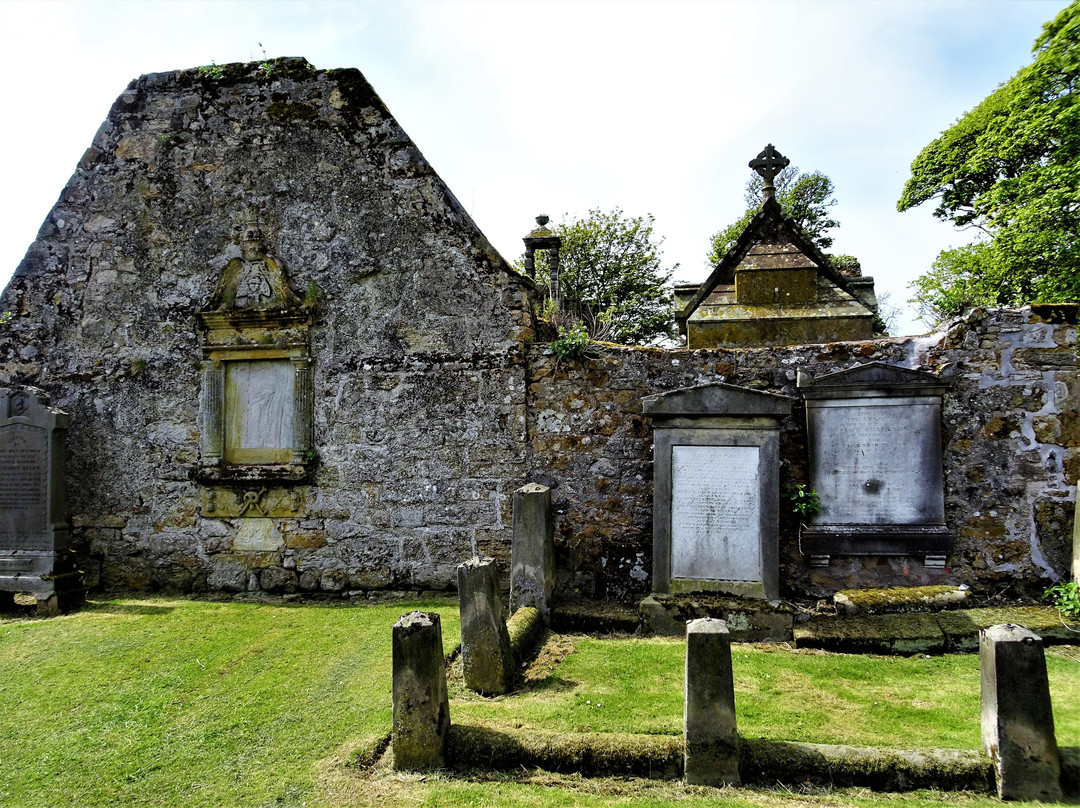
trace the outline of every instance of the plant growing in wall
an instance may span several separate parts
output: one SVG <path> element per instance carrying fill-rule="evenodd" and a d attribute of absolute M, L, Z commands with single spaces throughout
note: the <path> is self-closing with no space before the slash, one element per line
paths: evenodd
<path fill-rule="evenodd" d="M 1080 583 L 1074 582 L 1060 582 L 1046 589 L 1044 595 L 1059 611 L 1064 619 L 1080 622 Z"/>
<path fill-rule="evenodd" d="M 802 484 L 787 487 L 786 496 L 790 503 L 792 511 L 802 519 L 806 519 L 821 512 L 820 503 L 816 490 L 812 487 Z"/>
<path fill-rule="evenodd" d="M 556 362 L 571 361 L 581 359 L 584 355 L 591 341 L 588 333 L 583 324 L 579 321 L 568 327 L 559 326 L 558 331 L 559 337 L 551 343 L 551 349 L 556 358 Z"/>

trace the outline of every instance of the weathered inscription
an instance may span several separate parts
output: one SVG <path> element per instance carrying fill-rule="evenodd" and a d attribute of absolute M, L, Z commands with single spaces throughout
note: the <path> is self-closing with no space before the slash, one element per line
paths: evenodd
<path fill-rule="evenodd" d="M 672 577 L 714 580 L 753 581 L 760 578 L 760 509 L 759 448 L 744 446 L 672 446 Z"/>
<path fill-rule="evenodd" d="M 47 518 L 48 510 L 48 464 L 47 431 L 41 428 L 22 424 L 11 424 L 0 428 L 0 546 L 4 549 L 20 549 L 45 550 L 50 549 Z"/>

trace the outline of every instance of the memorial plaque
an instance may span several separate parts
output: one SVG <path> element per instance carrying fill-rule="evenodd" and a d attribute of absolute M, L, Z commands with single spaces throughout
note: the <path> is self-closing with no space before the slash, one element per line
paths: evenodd
<path fill-rule="evenodd" d="M 10 601 L 15 594 L 31 595 L 37 600 L 39 613 L 50 614 L 67 610 L 81 602 L 82 592 L 79 577 L 67 545 L 67 527 L 65 519 L 63 441 L 68 419 L 65 413 L 47 406 L 47 399 L 41 390 L 28 388 L 0 389 L 0 469 L 0 591 Z"/>
<path fill-rule="evenodd" d="M 232 462 L 261 463 L 288 463 L 292 455 L 294 406 L 294 373 L 290 360 L 241 361 L 227 363 L 226 389 L 225 394 L 226 406 L 225 459 Z"/>
<path fill-rule="evenodd" d="M 820 499 L 821 511 L 802 532 L 802 551 L 808 555 L 940 555 L 951 550 L 951 541 L 945 524 L 941 421 L 942 397 L 947 385 L 933 374 L 876 363 L 811 378 L 800 373 L 798 384 L 806 399 L 811 482 Z"/>
<path fill-rule="evenodd" d="M 653 591 L 662 593 L 708 590 L 772 599 L 779 597 L 778 531 L 779 433 L 781 420 L 790 412 L 791 398 L 720 383 L 714 383 L 645 397 L 643 411 L 654 420 Z"/>
<path fill-rule="evenodd" d="M 755 581 L 760 577 L 759 517 L 760 509 L 759 484 L 759 448 L 744 446 L 683 446 L 672 446 L 672 484 L 671 507 L 672 576 L 676 578 L 699 578 L 721 580 Z"/>

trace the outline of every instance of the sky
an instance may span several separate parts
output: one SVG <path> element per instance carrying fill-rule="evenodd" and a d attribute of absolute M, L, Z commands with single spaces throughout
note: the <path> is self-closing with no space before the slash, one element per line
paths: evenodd
<path fill-rule="evenodd" d="M 302 56 L 318 68 L 357 67 L 496 248 L 510 261 L 518 258 L 537 214 L 546 213 L 556 222 L 618 207 L 628 216 L 654 215 L 654 233 L 663 239 L 663 261 L 679 281 L 704 281 L 710 236 L 742 215 L 749 160 L 770 142 L 803 171 L 821 170 L 836 183 L 834 253 L 853 254 L 901 312 L 893 334 L 925 332 L 907 301 L 911 281 L 928 268 L 938 252 L 973 238 L 932 217 L 930 204 L 901 214 L 895 207 L 913 160 L 938 134 L 1031 60 L 1031 48 L 1043 25 L 1068 4 L 1063 0 L 698 0 L 621 0 L 322 2 L 0 0 L 0 46 L 6 60 L 0 137 L 5 193 L 0 196 L 0 284 L 6 284 L 117 96 L 140 74 L 281 56 Z"/>

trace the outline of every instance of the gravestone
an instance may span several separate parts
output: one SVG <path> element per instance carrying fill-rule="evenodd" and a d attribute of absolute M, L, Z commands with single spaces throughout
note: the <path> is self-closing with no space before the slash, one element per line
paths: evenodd
<path fill-rule="evenodd" d="M 792 398 L 716 382 L 643 398 L 643 411 L 654 420 L 654 531 L 653 592 L 721 591 L 769 599 L 779 598 L 778 565 L 779 433 L 781 420 L 790 413 Z"/>
<path fill-rule="evenodd" d="M 513 683 L 514 665 L 505 616 L 505 610 L 499 586 L 498 571 L 494 559 L 475 557 L 457 567 L 463 673 L 466 685 L 475 692 L 487 695 L 500 695 L 509 691 Z"/>
<path fill-rule="evenodd" d="M 515 490 L 513 501 L 513 539 L 511 549 L 510 603 L 512 612 L 525 607 L 532 607 L 538 609 L 546 624 L 550 622 L 555 577 L 554 554 L 554 529 L 550 488 L 533 482 Z"/>
<path fill-rule="evenodd" d="M 0 388 L 0 594 L 9 604 L 18 595 L 33 596 L 40 614 L 54 614 L 76 608 L 82 601 L 81 582 L 68 546 L 68 531 L 65 512 L 64 461 L 64 440 L 68 424 L 68 414 L 49 406 L 44 392 L 32 387 Z"/>
<path fill-rule="evenodd" d="M 941 425 L 942 397 L 948 385 L 936 375 L 876 362 L 812 378 L 800 371 L 797 383 L 806 401 L 811 483 L 819 496 L 821 511 L 802 532 L 802 550 L 822 563 L 828 555 L 927 556 L 927 566 L 942 566 L 951 548 L 951 537 L 945 524 Z"/>
<path fill-rule="evenodd" d="M 725 621 L 711 618 L 691 620 L 686 625 L 684 728 L 684 773 L 687 784 L 716 786 L 740 784 L 739 763 L 739 741 L 737 729 L 729 630 Z"/>
<path fill-rule="evenodd" d="M 450 722 L 440 617 L 438 613 L 414 611 L 403 615 L 392 627 L 392 699 L 393 703 L 392 744 L 395 770 L 439 769 L 445 766 L 447 740 Z"/>

